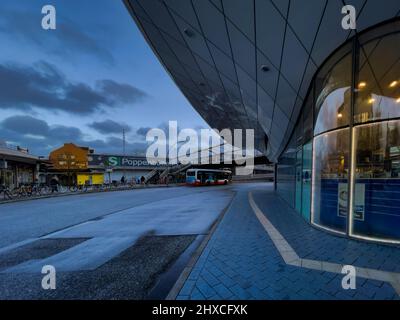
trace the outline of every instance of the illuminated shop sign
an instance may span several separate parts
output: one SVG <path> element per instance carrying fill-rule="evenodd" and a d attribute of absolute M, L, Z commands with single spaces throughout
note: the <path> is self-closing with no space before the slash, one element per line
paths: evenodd
<path fill-rule="evenodd" d="M 134 157 L 128 157 L 109 155 L 90 155 L 88 161 L 89 159 L 89 166 L 101 166 L 110 168 L 125 167 L 156 167 L 156 165 L 152 165 L 147 162 L 146 158 Z"/>

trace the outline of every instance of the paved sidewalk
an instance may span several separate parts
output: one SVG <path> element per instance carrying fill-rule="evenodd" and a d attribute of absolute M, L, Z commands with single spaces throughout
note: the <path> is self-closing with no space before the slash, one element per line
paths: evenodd
<path fill-rule="evenodd" d="M 248 192 L 244 190 L 238 193 L 190 274 L 176 299 L 322 299 L 399 299 L 399 295 L 390 283 L 357 277 L 357 290 L 343 290 L 341 284 L 343 275 L 341 274 L 295 266 L 286 264 L 277 248 L 256 216 L 248 201 Z M 342 264 L 350 264 L 354 266 L 393 272 L 400 272 L 400 248 L 373 244 L 337 237 L 318 230 L 310 226 L 292 209 L 274 193 L 271 187 L 251 190 L 255 203 L 301 259 L 319 260 Z"/>

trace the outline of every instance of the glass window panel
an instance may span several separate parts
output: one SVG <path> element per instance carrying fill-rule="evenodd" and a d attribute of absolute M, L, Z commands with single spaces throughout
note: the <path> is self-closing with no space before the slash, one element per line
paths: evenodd
<path fill-rule="evenodd" d="M 302 113 L 303 121 L 303 137 L 305 141 L 309 141 L 312 138 L 313 134 L 313 90 L 314 89 L 310 90 L 309 94 L 303 107 Z"/>
<path fill-rule="evenodd" d="M 306 221 L 310 221 L 311 194 L 311 188 L 312 156 L 312 143 L 311 141 L 303 146 L 303 152 L 302 175 L 302 215 Z"/>
<path fill-rule="evenodd" d="M 386 122 L 370 124 L 357 127 L 354 128 L 355 154 L 355 163 L 354 167 L 355 183 L 353 201 L 352 230 L 353 234 L 383 239 L 400 239 L 400 121 L 390 121 Z"/>
<path fill-rule="evenodd" d="M 360 56 L 358 82 L 358 91 L 356 100 L 354 122 L 359 123 L 381 119 L 387 119 L 396 117 L 400 117 L 400 33 L 396 33 L 365 44 L 360 47 Z M 373 48 L 370 43 L 374 44 Z"/>
<path fill-rule="evenodd" d="M 287 148 L 281 157 L 278 166 L 278 178 L 277 191 L 283 199 L 294 207 L 295 203 L 295 178 L 296 174 L 295 170 L 296 164 L 296 155 L 295 140 L 292 138 Z"/>
<path fill-rule="evenodd" d="M 315 111 L 316 119 L 314 133 L 315 135 L 326 131 L 345 126 L 349 124 L 349 118 L 351 98 L 351 83 L 352 79 L 351 75 L 352 65 L 352 59 L 350 54 L 349 54 L 340 59 L 338 63 L 328 70 L 323 69 L 318 75 L 315 82 L 316 90 L 316 113 Z"/>
<path fill-rule="evenodd" d="M 295 208 L 297 212 L 301 213 L 302 201 L 302 149 L 298 149 L 296 153 L 296 165 L 295 169 L 296 179 L 296 187 Z"/>
<path fill-rule="evenodd" d="M 314 138 L 313 181 L 313 223 L 320 226 L 327 228 L 333 231 L 345 232 L 346 228 L 347 214 L 347 198 L 349 163 L 349 129 L 347 128 L 324 134 Z"/>

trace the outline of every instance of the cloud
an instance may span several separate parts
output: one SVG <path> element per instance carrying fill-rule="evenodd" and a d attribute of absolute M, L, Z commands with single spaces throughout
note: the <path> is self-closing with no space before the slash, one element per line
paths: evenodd
<path fill-rule="evenodd" d="M 132 131 L 131 130 L 130 126 L 124 123 L 119 123 L 112 120 L 103 120 L 105 121 L 98 122 L 94 122 L 88 125 L 90 127 L 103 134 L 122 133 L 122 132 L 124 128 L 126 132 Z"/>
<path fill-rule="evenodd" d="M 106 92 L 110 96 L 116 100 L 126 103 L 134 103 L 139 101 L 146 97 L 146 94 L 142 91 L 128 84 L 121 84 L 116 82 L 112 80 L 101 80 L 97 82 L 97 86 L 102 92 Z"/>
<path fill-rule="evenodd" d="M 0 109 L 10 109 L 17 108 L 26 110 L 35 107 L 52 111 L 62 111 L 71 113 L 86 114 L 90 114 L 102 110 L 106 107 L 115 107 L 127 103 L 136 103 L 147 97 L 147 94 L 139 89 L 124 83 L 119 83 L 109 79 L 97 81 L 95 88 L 83 83 L 74 83 L 70 81 L 53 65 L 43 61 L 39 61 L 32 66 L 21 65 L 12 63 L 8 63 L 0 65 L 0 86 L 1 90 L 0 101 Z"/>
<path fill-rule="evenodd" d="M 4 129 L 17 135 L 22 135 L 39 136 L 55 140 L 63 140 L 65 141 L 81 139 L 82 137 L 82 133 L 80 129 L 73 127 L 69 127 L 61 125 L 49 126 L 45 121 L 35 118 L 31 116 L 21 115 L 15 115 L 7 118 L 1 122 L 0 121 L 0 126 Z"/>
<path fill-rule="evenodd" d="M 0 32 L 10 36 L 14 39 L 20 39 L 26 43 L 36 46 L 40 50 L 46 47 L 46 52 L 58 56 L 68 57 L 68 60 L 75 56 L 79 58 L 83 54 L 95 59 L 100 60 L 108 65 L 113 65 L 115 61 L 113 56 L 109 50 L 104 46 L 100 45 L 100 41 L 95 38 L 96 34 L 90 35 L 76 23 L 58 13 L 57 16 L 57 28 L 48 33 L 41 28 L 40 19 L 38 24 L 38 15 L 26 7 L 25 11 L 9 10 L 4 9 L 2 12 L 2 18 L 0 22 Z"/>
<path fill-rule="evenodd" d="M 50 151 L 63 145 L 64 143 L 71 142 L 81 146 L 86 146 L 95 149 L 95 153 L 122 154 L 123 150 L 123 142 L 121 138 L 115 137 L 108 137 L 105 139 L 86 139 L 79 128 L 60 125 L 50 125 L 45 121 L 26 115 L 15 115 L 7 118 L 0 122 L 0 135 L 1 139 L 9 143 L 18 145 L 29 149 L 31 153 L 37 155 L 48 156 Z M 125 144 L 127 154 L 145 155 L 148 144 L 143 139 L 138 141 L 126 141 Z"/>
<path fill-rule="evenodd" d="M 69 127 L 61 125 L 55 125 L 54 127 L 53 125 L 49 131 L 49 135 L 51 135 L 52 139 L 56 139 L 60 141 L 73 141 L 82 139 L 82 133 L 80 129 L 75 127 Z"/>
<path fill-rule="evenodd" d="M 140 136 L 144 136 L 144 137 L 146 136 L 148 131 L 152 129 L 153 128 L 147 127 L 140 127 L 140 128 L 136 130 L 136 134 Z"/>
<path fill-rule="evenodd" d="M 21 134 L 29 134 L 41 136 L 45 136 L 48 135 L 50 129 L 48 125 L 45 121 L 34 118 L 30 116 L 13 116 L 4 120 L 1 124 L 4 129 L 15 132 Z"/>

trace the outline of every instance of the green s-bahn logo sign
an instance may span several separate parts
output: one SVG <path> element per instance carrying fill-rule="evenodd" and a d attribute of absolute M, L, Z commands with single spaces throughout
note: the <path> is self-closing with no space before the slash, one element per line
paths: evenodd
<path fill-rule="evenodd" d="M 108 157 L 107 161 L 106 161 L 108 165 L 113 167 L 118 166 L 120 166 L 120 158 L 115 156 L 112 156 Z"/>
<path fill-rule="evenodd" d="M 119 166 L 126 167 L 138 167 L 149 166 L 149 164 L 146 159 L 142 159 L 126 157 L 114 156 L 108 156 L 106 160 L 106 164 L 109 166 L 114 167 L 121 167 Z"/>

